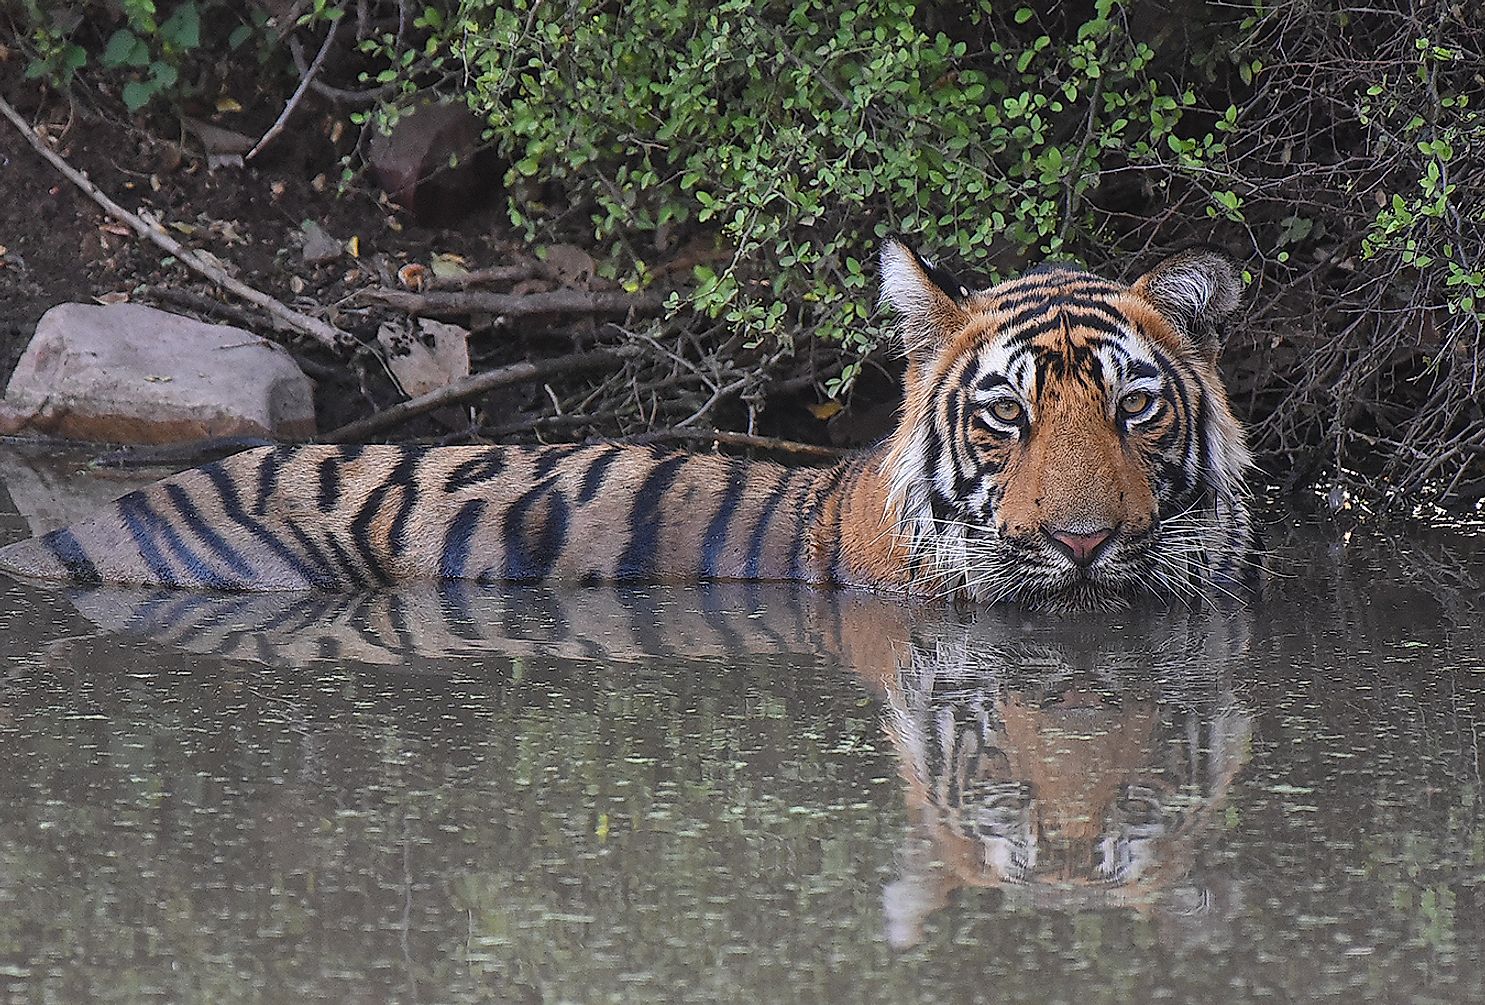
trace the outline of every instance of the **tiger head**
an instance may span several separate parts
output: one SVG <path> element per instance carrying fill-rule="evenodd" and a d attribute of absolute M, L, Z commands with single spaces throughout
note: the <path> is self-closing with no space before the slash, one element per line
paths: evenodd
<path fill-rule="evenodd" d="M 884 454 L 889 517 L 919 574 L 939 580 L 942 590 L 984 603 L 1006 600 L 1053 610 L 1118 608 L 1142 594 L 1184 597 L 1231 593 L 1247 579 L 1252 541 L 1245 477 L 1252 460 L 1216 370 L 1221 327 L 1240 302 L 1239 266 L 1222 252 L 1203 248 L 1175 254 L 1128 286 L 1062 266 L 1047 266 L 979 292 L 969 289 L 895 239 L 882 252 L 882 303 L 894 310 L 908 361 L 904 415 Z"/>

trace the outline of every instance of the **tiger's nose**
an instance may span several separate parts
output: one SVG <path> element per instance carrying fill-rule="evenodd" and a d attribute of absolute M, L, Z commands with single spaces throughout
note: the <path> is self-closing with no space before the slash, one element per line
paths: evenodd
<path fill-rule="evenodd" d="M 1111 527 L 1096 530 L 1086 533 L 1076 533 L 1048 528 L 1043 528 L 1043 533 L 1073 562 L 1080 567 L 1086 567 L 1092 563 L 1106 544 L 1113 538 L 1115 529 Z"/>

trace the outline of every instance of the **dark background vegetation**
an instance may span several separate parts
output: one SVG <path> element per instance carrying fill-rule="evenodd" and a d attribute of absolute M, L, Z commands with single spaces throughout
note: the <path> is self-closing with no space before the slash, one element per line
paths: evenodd
<path fill-rule="evenodd" d="M 394 401 L 375 333 L 395 313 L 354 299 L 369 284 L 397 287 L 398 267 L 457 252 L 471 269 L 545 258 L 512 294 L 574 285 L 664 301 L 660 315 L 508 317 L 464 310 L 476 369 L 598 345 L 628 346 L 625 363 L 404 426 L 400 434 L 447 441 L 737 429 L 841 446 L 869 440 L 891 421 L 898 367 L 874 307 L 874 252 L 884 234 L 903 232 L 954 270 L 994 278 L 1056 256 L 1129 280 L 1173 246 L 1195 239 L 1220 242 L 1246 259 L 1250 291 L 1223 365 L 1266 470 L 1285 488 L 1347 489 L 1379 508 L 1475 507 L 1485 495 L 1485 416 L 1481 403 L 1485 230 L 1485 15 L 1477 4 L 1420 1 L 911 3 L 900 0 L 781 0 L 765 3 L 322 0 L 10 0 L 0 6 L 0 88 L 68 154 L 125 203 L 187 224 L 190 242 L 237 264 L 244 277 L 364 340 L 357 351 L 294 346 L 320 384 L 322 421 L 343 422 Z M 185 275 L 103 233 L 84 256 L 48 252 L 69 215 L 99 226 L 87 203 L 70 203 L 44 165 L 8 134 L 0 144 L 13 194 L 32 187 L 35 199 L 1 212 L 0 281 L 25 279 L 0 309 L 22 325 L 49 296 L 87 297 L 117 287 L 180 307 Z M 468 105 L 479 127 L 432 143 L 420 185 L 377 184 L 367 168 L 380 132 L 436 97 Z M 313 77 L 286 133 L 245 169 L 205 171 L 197 121 L 259 137 L 282 112 L 306 73 Z M 315 269 L 301 264 L 288 239 L 307 218 L 358 242 L 355 256 Z M 55 217 L 43 239 L 23 233 L 49 206 Z"/>

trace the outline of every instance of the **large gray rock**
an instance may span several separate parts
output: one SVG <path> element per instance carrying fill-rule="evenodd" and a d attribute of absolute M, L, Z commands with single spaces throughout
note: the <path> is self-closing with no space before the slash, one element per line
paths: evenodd
<path fill-rule="evenodd" d="M 223 436 L 253 435 L 292 438 L 311 437 L 315 431 L 312 385 L 286 350 L 239 328 L 204 323 L 140 305 L 62 304 L 45 313 L 0 402 L 0 433 L 34 432 L 62 438 L 115 443 L 163 443 Z"/>

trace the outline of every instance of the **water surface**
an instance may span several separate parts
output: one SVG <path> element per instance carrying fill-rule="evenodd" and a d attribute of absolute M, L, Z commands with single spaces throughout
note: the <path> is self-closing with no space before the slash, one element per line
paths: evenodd
<path fill-rule="evenodd" d="M 1284 571 L 1262 603 L 1240 611 L 1174 611 L 1067 620 L 954 610 L 915 611 L 867 597 L 771 587 L 559 591 L 458 586 L 344 597 L 221 597 L 138 590 L 56 591 L 0 580 L 0 1001 L 524 1001 L 1465 1002 L 1485 999 L 1481 750 L 1485 588 L 1479 543 L 1461 535 L 1333 539 L 1273 528 Z M 0 473 L 22 512 L 0 516 L 5 542 L 73 516 L 72 481 L 53 466 L 4 457 Z"/>

